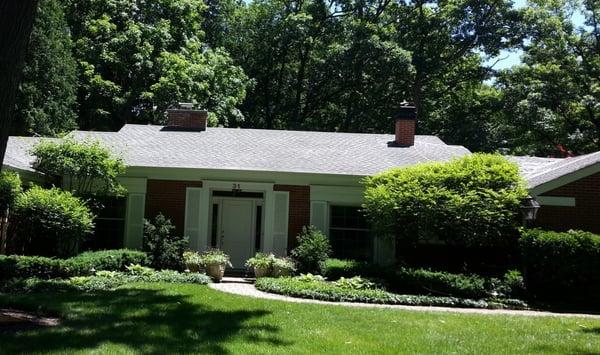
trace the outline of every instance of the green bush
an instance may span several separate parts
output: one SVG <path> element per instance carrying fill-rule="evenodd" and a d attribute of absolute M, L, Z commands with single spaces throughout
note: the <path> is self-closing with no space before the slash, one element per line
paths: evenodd
<path fill-rule="evenodd" d="M 144 220 L 144 249 L 148 254 L 152 266 L 157 269 L 162 269 L 183 270 L 184 266 L 183 254 L 188 246 L 188 241 L 187 237 L 171 234 L 175 228 L 169 219 L 162 214 L 158 214 L 153 221 Z"/>
<path fill-rule="evenodd" d="M 138 264 L 145 265 L 149 264 L 147 255 L 143 252 L 134 250 L 121 249 L 115 250 L 106 250 L 90 252 L 85 252 L 69 259 L 65 260 L 64 265 L 68 274 L 72 276 L 91 275 L 97 270 L 120 271 L 126 270 L 126 266 L 133 264 Z"/>
<path fill-rule="evenodd" d="M 63 277 L 68 275 L 65 269 L 64 264 L 65 260 L 38 256 L 20 256 L 12 255 L 10 256 L 0 255 L 0 281 L 5 281 L 9 279 L 18 278 L 20 279 L 29 278 L 50 279 Z"/>
<path fill-rule="evenodd" d="M 84 202 L 70 193 L 56 188 L 45 189 L 35 186 L 18 196 L 11 222 L 17 237 L 10 241 L 13 249 L 21 254 L 66 257 L 75 254 L 82 240 L 92 233 L 94 226 L 93 221 L 94 217 Z"/>
<path fill-rule="evenodd" d="M 67 277 L 92 275 L 96 271 L 102 270 L 113 271 L 125 271 L 127 266 L 131 264 L 148 264 L 147 257 L 144 252 L 122 249 L 120 250 L 109 250 L 93 252 L 86 252 L 72 258 L 66 259 L 60 259 L 37 256 L 15 256 L 17 255 L 6 256 L 0 255 L 0 281 L 16 278 L 21 279 L 29 278 L 48 279 Z"/>
<path fill-rule="evenodd" d="M 128 271 L 126 272 L 112 272 L 100 271 L 91 276 L 76 276 L 66 279 L 53 279 L 47 280 L 34 277 L 23 279 L 12 279 L 0 285 L 0 291 L 7 292 L 39 292 L 63 290 L 75 290 L 87 292 L 113 290 L 124 285 L 135 282 L 187 283 L 202 284 L 209 284 L 210 278 L 204 274 L 194 273 L 182 273 L 171 270 L 166 270 L 156 271 L 152 269 L 145 268 L 149 271 L 141 273 Z"/>
<path fill-rule="evenodd" d="M 19 175 L 13 172 L 2 171 L 0 174 L 0 217 L 7 208 L 12 208 L 18 196 L 22 190 L 22 184 Z"/>
<path fill-rule="evenodd" d="M 322 275 L 326 277 L 330 280 L 336 280 L 342 277 L 347 278 L 357 276 L 369 277 L 378 276 L 381 274 L 382 269 L 378 267 L 369 264 L 365 262 L 353 260 L 348 260 L 329 258 L 322 263 Z"/>
<path fill-rule="evenodd" d="M 491 302 L 483 300 L 476 300 L 451 297 L 406 295 L 395 294 L 379 289 L 375 289 L 347 287 L 317 279 L 313 280 L 307 280 L 300 277 L 286 277 L 282 278 L 261 278 L 256 281 L 256 288 L 262 291 L 296 297 L 338 302 L 353 302 L 387 304 L 406 305 L 436 306 L 457 307 L 492 308 L 526 308 L 526 304 L 517 300 L 510 300 Z"/>
<path fill-rule="evenodd" d="M 331 246 L 328 238 L 321 232 L 313 226 L 306 227 L 303 227 L 303 231 L 297 236 L 298 246 L 290 252 L 298 266 L 298 271 L 306 273 L 320 273 L 323 264 L 331 254 Z"/>
<path fill-rule="evenodd" d="M 597 302 L 600 298 L 600 235 L 582 231 L 555 232 L 536 229 L 525 230 L 519 244 L 522 254 L 525 285 L 528 292 L 539 299 L 581 302 Z"/>
<path fill-rule="evenodd" d="M 481 154 L 473 154 L 444 163 L 432 162 L 404 168 L 396 168 L 366 179 L 365 199 L 364 208 L 375 232 L 382 236 L 396 237 L 400 243 L 416 243 L 420 241 L 442 240 L 455 245 L 479 246 L 504 244 L 517 239 L 519 222 L 518 218 L 520 202 L 527 194 L 517 166 L 499 155 Z"/>
<path fill-rule="evenodd" d="M 467 275 L 421 269 L 399 268 L 393 273 L 391 287 L 396 291 L 404 293 L 419 294 L 429 294 L 460 297 L 471 298 L 484 298 L 490 295 L 490 286 L 483 277 L 476 275 Z"/>

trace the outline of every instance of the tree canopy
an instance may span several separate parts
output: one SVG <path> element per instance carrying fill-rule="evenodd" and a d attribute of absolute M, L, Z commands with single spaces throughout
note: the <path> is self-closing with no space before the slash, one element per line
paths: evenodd
<path fill-rule="evenodd" d="M 464 145 L 474 151 L 495 151 L 552 156 L 586 153 L 600 148 L 599 88 L 600 58 L 600 7 L 597 1 L 530 0 L 525 7 L 516 8 L 511 0 L 272 0 L 162 0 L 152 1 L 118 0 L 42 0 L 18 107 L 22 133 L 52 135 L 71 129 L 117 130 L 125 123 L 163 123 L 165 109 L 176 101 L 193 101 L 210 111 L 210 124 L 234 127 L 392 133 L 392 116 L 404 100 L 414 102 L 418 109 L 418 133 L 438 135 L 448 143 Z M 521 61 L 508 68 L 496 70 L 492 59 L 508 50 L 521 54 Z M 573 23 L 573 12 L 582 13 L 584 24 Z"/>

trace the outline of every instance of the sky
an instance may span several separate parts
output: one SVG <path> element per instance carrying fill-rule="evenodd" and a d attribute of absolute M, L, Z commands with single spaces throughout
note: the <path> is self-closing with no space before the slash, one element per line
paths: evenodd
<path fill-rule="evenodd" d="M 522 51 L 507 51 L 505 50 L 500 53 L 500 55 L 489 59 L 485 62 L 490 65 L 494 64 L 493 68 L 497 70 L 507 68 L 520 63 L 521 62 L 520 58 Z M 574 13 L 572 18 L 573 22 L 576 26 L 582 26 L 584 22 L 584 17 L 581 12 Z M 526 0 L 515 0 L 514 5 L 518 8 L 526 6 Z M 496 64 L 493 63 L 496 62 Z"/>

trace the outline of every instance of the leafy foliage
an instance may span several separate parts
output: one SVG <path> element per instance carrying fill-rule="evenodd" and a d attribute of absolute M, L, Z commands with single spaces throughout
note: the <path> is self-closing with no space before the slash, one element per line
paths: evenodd
<path fill-rule="evenodd" d="M 125 169 L 122 159 L 113 156 L 109 149 L 105 147 L 98 141 L 78 141 L 68 138 L 57 141 L 42 141 L 32 149 L 32 153 L 36 158 L 34 165 L 37 170 L 55 178 L 64 178 L 68 190 L 80 196 L 87 196 L 93 194 L 120 194 L 124 192 L 124 188 L 117 182 L 117 176 L 124 173 Z"/>
<path fill-rule="evenodd" d="M 364 208 L 377 232 L 383 235 L 396 237 L 400 242 L 413 243 L 420 241 L 440 240 L 460 245 L 492 245 L 503 242 L 516 235 L 520 201 L 527 195 L 517 167 L 499 155 L 473 154 L 444 163 L 426 163 L 406 168 L 393 169 L 365 180 L 366 187 Z"/>
<path fill-rule="evenodd" d="M 524 231 L 523 236 L 520 240 L 523 261 L 524 279 L 528 292 L 540 299 L 569 301 L 573 302 L 595 304 L 600 297 L 600 236 L 592 233 L 581 231 L 555 232 L 532 229 Z"/>
<path fill-rule="evenodd" d="M 209 249 L 201 254 L 200 260 L 202 265 L 206 266 L 213 265 L 222 265 L 231 266 L 230 259 L 228 255 L 222 251 L 218 249 Z"/>
<path fill-rule="evenodd" d="M 298 246 L 291 251 L 292 256 L 296 261 L 300 272 L 311 273 L 317 273 L 321 270 L 322 264 L 331 254 L 331 246 L 328 238 L 314 226 L 309 226 L 307 227 L 303 227 L 303 231 L 297 236 Z"/>
<path fill-rule="evenodd" d="M 93 275 L 95 271 L 125 271 L 127 266 L 131 264 L 147 264 L 147 257 L 145 253 L 139 251 L 123 249 L 117 250 L 107 250 L 91 252 L 85 252 L 74 257 L 66 259 L 61 259 L 38 256 L 26 256 L 14 255 L 8 256 L 0 255 L 0 280 L 5 280 L 15 278 L 23 279 L 28 278 L 48 279 L 78 276 L 84 276 Z"/>
<path fill-rule="evenodd" d="M 73 45 L 64 12 L 64 6 L 60 0 L 42 0 L 38 9 L 29 43 L 25 66 L 23 72 L 23 77 L 17 97 L 15 125 L 13 129 L 17 135 L 25 134 L 53 136 L 76 128 L 77 106 L 76 102 L 78 82 L 77 64 L 73 56 Z"/>
<path fill-rule="evenodd" d="M 79 125 L 83 128 L 119 129 L 123 123 L 162 123 L 164 110 L 175 101 L 192 101 L 214 113 L 213 122 L 234 124 L 242 118 L 234 105 L 244 98 L 247 79 L 243 71 L 231 63 L 228 54 L 218 49 L 205 47 L 203 30 L 203 15 L 207 9 L 203 0 L 176 0 L 138 1 L 133 0 L 83 1 L 67 1 L 67 16 L 75 45 L 74 54 L 80 68 L 80 88 L 78 98 L 80 109 Z"/>
<path fill-rule="evenodd" d="M 19 195 L 22 191 L 22 183 L 19 175 L 13 172 L 8 172 L 3 170 L 0 174 L 0 210 L 3 211 L 7 209 L 12 207 L 15 203 Z"/>
<path fill-rule="evenodd" d="M 148 254 L 150 260 L 150 264 L 155 268 L 160 269 L 182 270 L 184 265 L 183 260 L 183 254 L 188 246 L 188 241 L 187 237 L 176 235 L 172 233 L 175 228 L 169 219 L 162 214 L 158 214 L 153 221 L 144 220 L 144 249 Z"/>
<path fill-rule="evenodd" d="M 94 216 L 84 202 L 70 193 L 56 188 L 46 189 L 34 186 L 20 195 L 16 201 L 11 223 L 17 237 L 10 241 L 13 245 L 13 249 L 25 254 L 63 257 L 73 255 L 82 241 L 93 231 L 94 224 L 93 222 Z"/>
<path fill-rule="evenodd" d="M 300 279 L 300 277 L 286 277 L 282 278 L 261 278 L 256 281 L 256 288 L 262 291 L 296 297 L 338 302 L 354 302 L 388 304 L 418 305 L 429 306 L 461 307 L 484 308 L 527 308 L 523 302 L 508 301 L 506 305 L 500 302 L 490 302 L 483 300 L 477 300 L 449 297 L 393 294 L 380 289 L 362 288 L 358 288 L 345 284 L 337 284 L 319 280 L 309 281 Z"/>

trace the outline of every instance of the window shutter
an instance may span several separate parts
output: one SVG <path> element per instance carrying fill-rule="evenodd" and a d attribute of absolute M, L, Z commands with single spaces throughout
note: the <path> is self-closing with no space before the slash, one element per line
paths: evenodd
<path fill-rule="evenodd" d="M 311 206 L 310 217 L 311 225 L 315 226 L 315 227 L 328 236 L 329 234 L 328 205 L 326 201 L 311 201 Z"/>
<path fill-rule="evenodd" d="M 188 237 L 190 245 L 195 246 L 200 237 L 201 224 L 200 217 L 200 211 L 202 192 L 202 188 L 187 188 L 186 191 L 184 235 Z"/>
<path fill-rule="evenodd" d="M 277 255 L 286 255 L 287 251 L 288 237 L 289 211 L 289 192 L 285 191 L 276 191 L 274 194 L 274 203 L 275 211 L 273 230 L 273 252 Z"/>
<path fill-rule="evenodd" d="M 145 194 L 137 193 L 130 193 L 127 198 L 126 227 L 125 244 L 124 242 L 125 247 L 135 249 L 141 249 L 143 245 L 144 212 L 145 206 Z"/>

